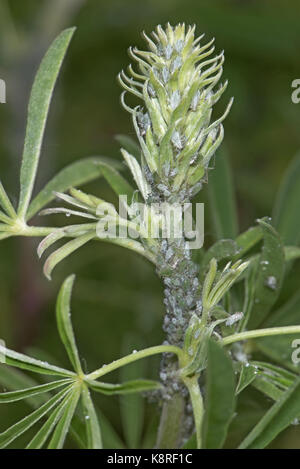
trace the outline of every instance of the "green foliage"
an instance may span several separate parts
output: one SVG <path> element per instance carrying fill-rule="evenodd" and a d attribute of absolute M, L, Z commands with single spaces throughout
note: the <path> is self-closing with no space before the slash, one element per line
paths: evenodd
<path fill-rule="evenodd" d="M 32 90 L 28 110 L 28 118 L 22 163 L 20 177 L 20 196 L 18 210 L 18 215 L 21 219 L 25 219 L 31 196 L 36 176 L 47 118 L 53 91 L 62 62 L 75 29 L 71 28 L 61 33 L 50 47 L 41 64 L 35 79 Z"/>
<path fill-rule="evenodd" d="M 222 348 L 217 344 L 211 340 L 209 344 L 208 355 L 208 362 L 206 375 L 207 390 L 204 423 L 204 447 L 208 449 L 216 448 L 221 448 L 225 440 L 229 424 L 233 417 L 235 406 L 235 379 L 234 372 L 231 360 Z"/>
<path fill-rule="evenodd" d="M 135 187 L 120 173 L 122 166 L 106 157 L 90 157 L 79 160 L 64 168 L 32 199 L 46 123 L 54 87 L 67 49 L 75 28 L 64 30 L 53 42 L 41 63 L 35 79 L 29 101 L 27 125 L 20 177 L 20 198 L 16 211 L 0 181 L 0 239 L 16 236 L 47 236 L 39 243 L 38 256 L 66 237 L 67 242 L 51 253 L 45 262 L 44 273 L 50 280 L 53 269 L 63 260 L 89 242 L 97 238 L 135 251 L 152 262 L 164 281 L 167 304 L 174 291 L 182 289 L 180 302 L 173 319 L 183 323 L 182 334 L 177 342 L 142 349 L 87 373 L 78 350 L 72 323 L 70 306 L 74 274 L 65 279 L 58 296 L 56 307 L 57 330 L 72 369 L 67 369 L 10 349 L 0 343 L 0 383 L 10 390 L 0 393 L 0 405 L 23 401 L 33 410 L 0 434 L 0 447 L 4 449 L 35 426 L 40 426 L 26 446 L 30 449 L 60 449 L 72 442 L 80 448 L 124 447 L 135 448 L 154 441 L 154 433 L 158 433 L 157 446 L 182 446 L 187 436 L 186 448 L 221 448 L 230 443 L 230 424 L 234 425 L 234 410 L 251 388 L 274 402 L 240 444 L 239 448 L 265 448 L 300 415 L 300 387 L 297 367 L 288 361 L 290 334 L 299 334 L 299 295 L 281 287 L 289 284 L 291 262 L 300 258 L 298 209 L 299 191 L 299 156 L 290 164 L 275 200 L 272 219 L 264 218 L 257 220 L 257 225 L 240 234 L 232 176 L 226 154 L 218 155 L 213 173 L 209 171 L 212 157 L 223 139 L 223 121 L 229 112 L 232 100 L 222 116 L 210 124 L 212 108 L 225 90 L 227 83 L 212 92 L 222 73 L 223 53 L 203 61 L 213 53 L 212 41 L 202 46 L 202 38 L 194 39 L 194 28 L 179 24 L 174 28 L 168 24 L 165 30 L 158 26 L 151 39 L 144 35 L 149 47 L 148 53 L 131 48 L 131 55 L 140 67 L 140 75 L 129 66 L 130 79 L 123 71 L 119 77 L 122 87 L 142 100 L 147 111 L 144 115 L 139 108 L 130 108 L 122 98 L 123 105 L 132 115 L 139 146 L 129 137 L 118 135 L 122 154 L 131 174 Z M 163 225 L 160 216 L 150 210 L 150 200 L 174 202 L 190 200 L 208 179 L 209 205 L 216 243 L 202 249 L 200 265 L 193 265 L 188 247 L 178 247 L 175 258 L 172 243 L 164 250 L 162 242 L 149 238 L 141 213 L 135 214 L 135 202 L 144 199 L 146 207 L 146 218 L 154 222 L 160 233 Z M 76 188 L 102 176 L 117 196 L 127 195 L 127 221 L 113 204 Z M 120 395 L 120 411 L 125 444 L 98 406 L 100 396 Z M 141 393 L 147 392 L 163 400 L 160 427 L 155 421 L 148 435 L 144 436 L 145 404 Z M 42 209 L 41 215 L 61 214 L 79 217 L 82 222 L 61 227 L 26 225 Z M 161 368 L 161 382 L 139 377 L 147 372 L 140 359 L 163 353 L 168 366 Z M 106 216 L 118 226 L 134 229 L 137 238 L 107 238 L 105 226 L 99 233 L 98 225 Z M 192 407 L 195 435 L 182 435 L 188 402 Z M 121 383 L 102 382 L 99 378 L 120 368 Z M 68 206 L 43 209 L 56 198 Z M 190 301 L 186 321 L 183 298 Z M 160 268 L 166 258 L 169 262 L 167 273 Z M 36 380 L 22 371 L 40 375 Z M 129 347 L 135 349 L 138 339 Z"/>

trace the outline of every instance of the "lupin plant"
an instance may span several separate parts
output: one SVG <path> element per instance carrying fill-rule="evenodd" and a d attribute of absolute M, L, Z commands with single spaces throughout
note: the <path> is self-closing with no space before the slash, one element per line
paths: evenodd
<path fill-rule="evenodd" d="M 121 166 L 108 158 L 87 158 L 71 164 L 50 181 L 40 193 L 31 200 L 36 176 L 47 115 L 55 82 L 74 29 L 69 29 L 61 33 L 51 46 L 41 64 L 32 89 L 20 178 L 21 189 L 18 208 L 14 207 L 0 184 L 0 239 L 16 236 L 45 236 L 38 248 L 39 257 L 58 240 L 69 238 L 64 245 L 50 254 L 44 265 L 44 273 L 50 279 L 55 265 L 88 242 L 100 240 L 117 244 L 135 251 L 152 263 L 164 285 L 165 315 L 163 319 L 165 342 L 127 355 L 90 373 L 83 373 L 71 321 L 70 304 L 74 276 L 67 277 L 57 299 L 57 321 L 58 331 L 72 365 L 72 371 L 64 369 L 13 351 L 1 345 L 0 381 L 12 390 L 0 394 L 0 404 L 26 399 L 36 409 L 22 420 L 0 434 L 0 447 L 4 448 L 38 422 L 42 425 L 28 444 L 27 448 L 62 448 L 68 434 L 80 448 L 102 449 L 106 434 L 101 435 L 102 419 L 93 402 L 91 393 L 120 394 L 145 392 L 157 402 L 160 418 L 155 446 L 159 448 L 220 448 L 224 445 L 240 393 L 249 386 L 253 386 L 275 402 L 240 444 L 240 448 L 264 448 L 300 414 L 300 382 L 296 367 L 278 354 L 271 353 L 268 344 L 260 349 L 258 338 L 300 333 L 300 326 L 280 322 L 279 309 L 274 315 L 280 323 L 272 322 L 272 313 L 278 300 L 285 273 L 284 266 L 300 256 L 298 246 L 284 246 L 280 237 L 268 218 L 258 220 L 257 225 L 234 239 L 221 239 L 207 249 L 201 248 L 196 260 L 186 236 L 176 237 L 172 231 L 165 237 L 166 212 L 162 209 L 163 204 L 179 206 L 189 203 L 209 180 L 208 172 L 212 167 L 212 159 L 224 136 L 223 122 L 231 107 L 232 99 L 221 117 L 212 120 L 213 107 L 227 87 L 227 82 L 218 86 L 223 70 L 224 52 L 214 56 L 213 41 L 203 43 L 203 36 L 195 38 L 195 26 L 186 28 L 183 23 L 173 27 L 169 24 L 164 29 L 159 25 L 149 38 L 144 32 L 148 51 L 130 49 L 130 54 L 138 67 L 129 66 L 127 74 L 122 71 L 118 78 L 124 90 L 121 97 L 122 106 L 131 114 L 139 145 L 127 137 L 121 136 L 122 154 L 136 185 L 136 189 L 120 174 Z M 99 378 L 128 364 L 156 354 L 162 355 L 159 381 L 141 379 L 117 384 L 99 383 Z M 126 196 L 118 210 L 113 204 L 76 188 L 98 177 L 104 177 L 118 196 Z M 42 215 L 57 213 L 81 217 L 88 221 L 61 227 L 36 226 L 28 223 L 38 212 Z M 48 376 L 57 376 L 56 380 L 40 384 L 19 374 L 18 383 L 24 383 L 24 389 L 15 389 L 16 380 L 10 378 L 11 366 Z M 56 198 L 66 203 L 66 207 L 43 208 Z M 127 103 L 126 91 L 138 98 L 139 104 L 134 107 Z M 119 230 L 126 229 L 126 236 L 111 235 L 110 225 Z M 264 360 L 255 359 L 256 347 L 264 354 Z"/>

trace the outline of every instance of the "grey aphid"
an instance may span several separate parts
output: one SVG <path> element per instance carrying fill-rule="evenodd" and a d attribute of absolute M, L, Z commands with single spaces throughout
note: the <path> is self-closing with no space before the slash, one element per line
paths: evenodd
<path fill-rule="evenodd" d="M 218 129 L 219 128 L 215 128 L 211 130 L 209 134 L 209 136 L 214 142 L 217 136 L 218 130 Z"/>
<path fill-rule="evenodd" d="M 161 44 L 158 44 L 157 48 L 157 52 L 159 56 L 162 56 L 164 54 L 164 50 Z"/>
<path fill-rule="evenodd" d="M 193 281 L 193 284 L 194 288 L 197 288 L 199 284 L 199 281 L 197 277 L 195 277 Z"/>
<path fill-rule="evenodd" d="M 193 302 L 193 296 L 189 295 L 187 295 L 186 300 L 188 306 L 191 306 Z"/>
<path fill-rule="evenodd" d="M 181 96 L 179 90 L 177 90 L 173 92 L 170 99 L 170 105 L 172 109 L 172 110 L 176 109 L 180 102 Z"/>
<path fill-rule="evenodd" d="M 169 78 L 169 69 L 168 71 L 167 67 L 164 67 L 162 71 L 162 78 L 165 84 L 166 82 L 167 84 L 167 82 Z"/>
<path fill-rule="evenodd" d="M 180 135 L 178 131 L 174 131 L 171 139 L 174 146 L 179 150 L 181 150 L 183 147 Z"/>
<path fill-rule="evenodd" d="M 164 239 L 161 244 L 161 250 L 163 253 L 167 250 L 168 244 L 166 240 Z"/>
<path fill-rule="evenodd" d="M 180 56 L 177 56 L 173 62 L 172 61 L 171 68 L 171 73 L 173 74 L 177 69 L 181 67 L 182 63 L 182 60 Z"/>
<path fill-rule="evenodd" d="M 168 44 L 165 49 L 165 56 L 168 61 L 171 57 L 173 52 L 173 46 L 172 48 L 171 44 Z"/>
<path fill-rule="evenodd" d="M 170 163 L 168 162 L 164 164 L 163 167 L 164 175 L 167 177 L 169 175 L 170 171 Z"/>
<path fill-rule="evenodd" d="M 205 97 L 205 100 L 209 102 L 214 95 L 212 91 L 210 91 L 212 90 L 208 91 Z"/>
<path fill-rule="evenodd" d="M 182 50 L 184 45 L 184 41 L 180 39 L 181 40 L 177 40 L 177 42 L 175 44 L 175 49 L 179 54 Z"/>
<path fill-rule="evenodd" d="M 154 98 L 156 97 L 156 93 L 153 87 L 150 83 L 148 83 L 148 87 L 147 87 L 149 95 L 150 95 L 150 97 Z"/>
<path fill-rule="evenodd" d="M 169 247 L 166 252 L 166 256 L 165 257 L 167 262 L 174 254 L 173 248 Z"/>
<path fill-rule="evenodd" d="M 231 326 L 238 321 L 243 318 L 243 312 L 238 312 L 236 313 L 231 315 L 226 321 L 226 326 Z"/>
<path fill-rule="evenodd" d="M 192 97 L 191 105 L 191 109 L 194 111 L 196 111 L 200 96 L 200 92 L 201 91 L 197 90 L 193 98 Z"/>

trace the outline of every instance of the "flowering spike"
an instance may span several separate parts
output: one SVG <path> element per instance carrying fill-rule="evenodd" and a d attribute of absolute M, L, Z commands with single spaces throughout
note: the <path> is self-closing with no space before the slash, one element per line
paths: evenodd
<path fill-rule="evenodd" d="M 214 38 L 202 45 L 203 35 L 195 39 L 195 24 L 186 28 L 184 23 L 173 27 L 168 23 L 165 29 L 160 24 L 151 35 L 151 39 L 144 31 L 142 34 L 148 46 L 148 51 L 141 51 L 134 47 L 129 49 L 129 54 L 138 65 L 139 73 L 135 72 L 132 66 L 128 66 L 128 74 L 121 72 L 118 77 L 120 83 L 123 88 L 144 102 L 144 108 L 140 107 L 130 108 L 124 101 L 124 93 L 122 97 L 122 104 L 133 116 L 134 125 L 141 147 L 145 172 L 151 180 L 152 196 L 173 201 L 189 200 L 201 187 L 201 183 L 205 181 L 211 158 L 221 143 L 224 135 L 222 123 L 229 111 L 233 100 L 231 100 L 224 114 L 214 122 L 211 121 L 212 109 L 227 87 L 227 82 L 214 90 L 222 74 L 224 59 L 224 51 L 212 58 Z M 162 194 L 154 188 L 162 187 L 166 188 Z"/>

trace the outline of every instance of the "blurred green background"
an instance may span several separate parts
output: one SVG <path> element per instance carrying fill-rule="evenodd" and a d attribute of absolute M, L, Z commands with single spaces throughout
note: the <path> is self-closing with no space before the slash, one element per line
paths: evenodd
<path fill-rule="evenodd" d="M 241 231 L 254 223 L 255 218 L 270 214 L 275 193 L 285 168 L 300 147 L 300 106 L 291 102 L 291 82 L 300 76 L 299 52 L 300 48 L 299 21 L 300 5 L 298 0 L 213 0 L 29 0 L 21 2 L 16 0 L 0 0 L 0 77 L 7 82 L 7 104 L 0 104 L 0 176 L 12 199 L 16 201 L 18 192 L 18 174 L 25 128 L 26 107 L 33 78 L 40 60 L 50 43 L 61 29 L 74 25 L 78 28 L 70 47 L 54 96 L 45 140 L 36 190 L 68 163 L 85 156 L 106 155 L 120 160 L 119 146 L 113 137 L 119 133 L 134 136 L 129 115 L 121 108 L 119 100 L 120 91 L 115 75 L 130 62 L 126 51 L 130 45 L 144 46 L 140 33 L 143 29 L 148 33 L 158 24 L 185 22 L 189 24 L 196 23 L 198 34 L 205 32 L 208 40 L 215 35 L 217 50 L 225 49 L 226 58 L 224 76 L 229 79 L 229 86 L 217 109 L 220 113 L 231 95 L 236 98 L 233 108 L 225 124 L 225 146 L 230 157 L 237 197 Z M 69 258 L 56 269 L 51 284 L 42 276 L 42 262 L 38 261 L 36 253 L 37 240 L 11 239 L 0 242 L 0 336 L 10 346 L 39 356 L 41 348 L 58 362 L 67 365 L 55 328 L 54 308 L 57 291 L 64 278 L 73 271 L 77 274 L 73 302 L 73 318 L 82 355 L 89 370 L 114 359 L 128 350 L 158 343 L 164 339 L 161 330 L 162 312 L 162 289 L 152 266 L 137 255 L 107 244 L 91 243 Z M 117 399 L 98 400 L 122 437 L 121 419 L 135 404 L 129 400 L 121 409 Z M 1 428 L 5 427 L 25 410 L 20 404 L 0 409 Z M 113 201 L 113 194 L 103 180 L 99 179 L 86 188 Z M 287 430 L 277 444 L 288 448 L 298 446 L 296 432 Z M 255 395 L 244 407 L 254 415 L 266 405 Z M 145 376 L 156 376 L 156 359 L 146 363 Z M 207 218 L 206 229 L 208 242 L 215 236 Z M 64 219 L 56 217 L 57 224 L 64 224 Z"/>

